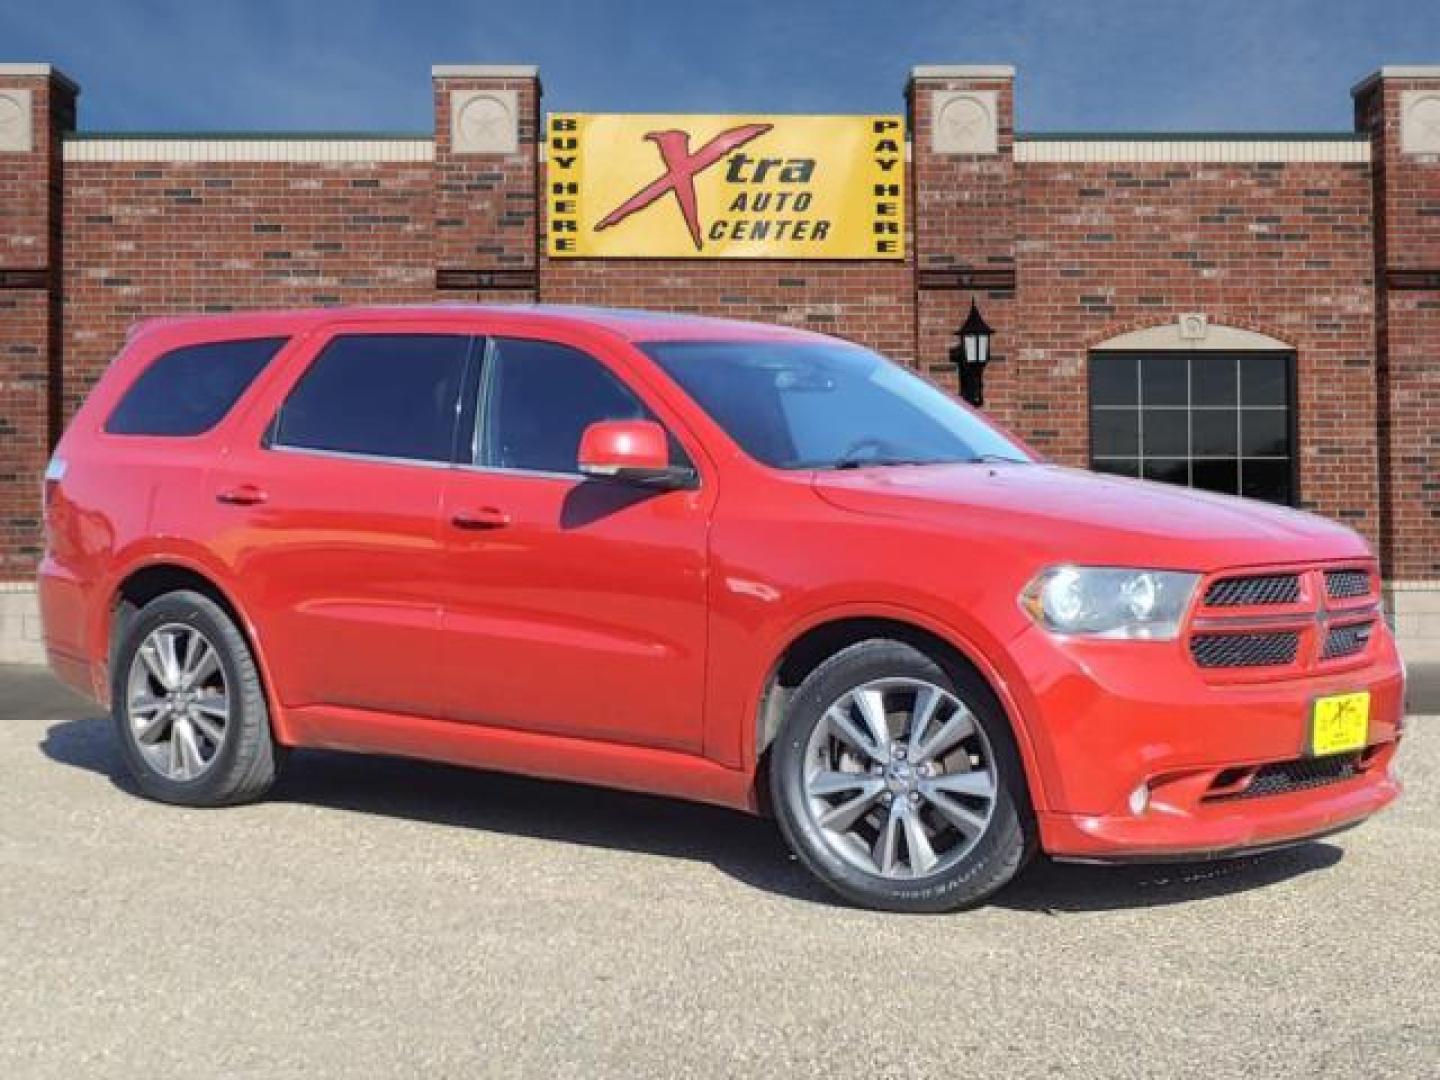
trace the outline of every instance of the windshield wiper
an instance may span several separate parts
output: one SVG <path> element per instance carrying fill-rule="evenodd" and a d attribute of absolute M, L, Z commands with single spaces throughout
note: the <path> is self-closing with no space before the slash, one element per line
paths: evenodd
<path fill-rule="evenodd" d="M 998 463 L 1021 464 L 1026 464 L 1030 463 L 1023 459 L 1018 459 L 994 453 L 988 453 L 975 456 L 965 460 L 970 463 Z"/>
<path fill-rule="evenodd" d="M 936 464 L 940 463 L 932 460 L 891 457 L 847 457 L 820 467 L 836 470 L 849 470 L 867 467 L 881 467 Z"/>

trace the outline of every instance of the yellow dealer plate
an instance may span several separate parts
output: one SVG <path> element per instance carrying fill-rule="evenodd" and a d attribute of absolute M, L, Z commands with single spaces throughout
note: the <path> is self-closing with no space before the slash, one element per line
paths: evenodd
<path fill-rule="evenodd" d="M 1315 700 L 1312 707 L 1309 750 L 1312 755 L 1321 756 L 1363 749 L 1368 739 L 1370 696 L 1368 691 L 1322 697 Z"/>

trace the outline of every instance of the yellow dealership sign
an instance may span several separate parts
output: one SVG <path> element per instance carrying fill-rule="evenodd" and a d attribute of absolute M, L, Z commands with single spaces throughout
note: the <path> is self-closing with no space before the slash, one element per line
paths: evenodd
<path fill-rule="evenodd" d="M 552 114 L 547 125 L 548 253 L 555 258 L 634 257 L 695 258 L 904 259 L 904 128 L 901 116 L 773 116 Z"/>

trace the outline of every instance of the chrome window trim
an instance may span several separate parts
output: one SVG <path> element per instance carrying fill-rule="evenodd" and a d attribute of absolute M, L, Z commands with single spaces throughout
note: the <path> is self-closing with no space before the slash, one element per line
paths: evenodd
<path fill-rule="evenodd" d="M 465 472 L 486 473 L 501 475 L 523 476 L 566 481 L 590 481 L 602 479 L 577 472 L 565 472 L 527 469 L 523 468 L 480 465 L 461 462 L 452 466 L 457 470 Z"/>
<path fill-rule="evenodd" d="M 334 459 L 351 460 L 369 463 L 419 467 L 433 469 L 448 469 L 453 467 L 451 462 L 427 458 L 407 458 L 347 451 L 298 446 L 270 441 L 262 444 L 262 449 L 277 452 Z"/>

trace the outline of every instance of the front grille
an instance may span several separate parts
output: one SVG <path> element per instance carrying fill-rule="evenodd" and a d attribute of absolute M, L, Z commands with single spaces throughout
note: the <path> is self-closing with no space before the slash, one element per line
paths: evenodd
<path fill-rule="evenodd" d="M 1300 591 L 1298 574 L 1279 574 L 1236 577 L 1227 578 L 1215 581 L 1207 589 L 1204 602 L 1207 606 L 1220 607 L 1284 604 L 1292 604 L 1298 602 Z"/>
<path fill-rule="evenodd" d="M 1255 772 L 1249 784 L 1242 790 L 1217 794 L 1214 799 L 1244 799 L 1288 793 L 1320 787 L 1350 779 L 1358 774 L 1361 757 L 1359 752 L 1318 758 L 1307 758 L 1264 765 Z"/>
<path fill-rule="evenodd" d="M 1256 633 L 1198 634 L 1191 638 L 1190 649 L 1195 662 L 1202 668 L 1245 668 L 1287 665 L 1294 662 L 1297 650 L 1299 634 L 1293 631 Z"/>
<path fill-rule="evenodd" d="M 1321 660 L 1331 660 L 1351 656 L 1363 650 L 1369 639 L 1373 630 L 1373 620 L 1360 623 L 1329 627 L 1321 655 Z"/>
<path fill-rule="evenodd" d="M 1368 595 L 1370 591 L 1370 576 L 1367 571 L 1355 569 L 1327 570 L 1325 576 L 1327 596 L 1331 599 L 1351 599 Z"/>

